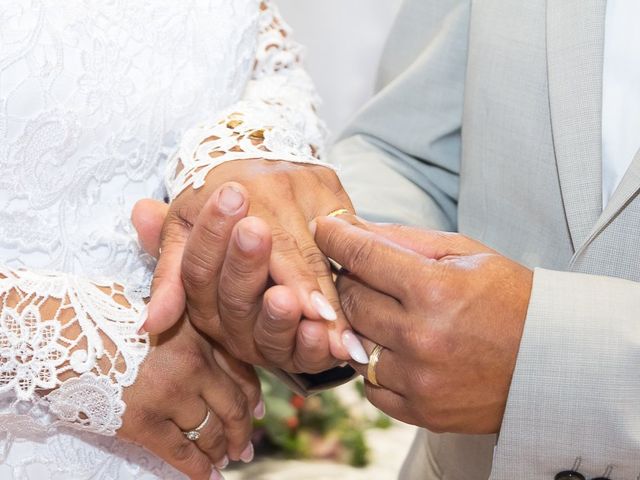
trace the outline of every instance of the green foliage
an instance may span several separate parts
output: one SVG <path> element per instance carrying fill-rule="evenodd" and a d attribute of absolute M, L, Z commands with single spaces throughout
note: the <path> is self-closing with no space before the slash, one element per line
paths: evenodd
<path fill-rule="evenodd" d="M 378 414 L 375 419 L 367 419 L 358 411 L 350 410 L 333 391 L 327 391 L 306 399 L 292 393 L 284 384 L 265 372 L 260 372 L 266 407 L 266 417 L 255 425 L 259 442 L 257 446 L 258 452 L 281 454 L 289 458 L 303 459 L 307 458 L 331 460 L 359 467 L 366 466 L 369 461 L 369 451 L 364 434 L 365 430 L 371 428 L 388 428 L 391 424 L 390 419 L 382 414 Z M 364 389 L 361 381 L 354 383 L 359 398 L 364 398 Z"/>

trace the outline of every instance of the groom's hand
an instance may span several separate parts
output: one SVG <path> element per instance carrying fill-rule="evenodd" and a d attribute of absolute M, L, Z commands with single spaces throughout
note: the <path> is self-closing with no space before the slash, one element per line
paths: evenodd
<path fill-rule="evenodd" d="M 277 304 L 277 295 L 262 297 L 266 284 L 264 268 L 248 271 L 245 282 L 263 288 L 252 304 L 240 303 L 247 300 L 246 295 L 236 295 L 240 290 L 227 281 L 219 282 L 227 246 L 234 223 L 248 214 L 263 218 L 273 239 L 267 242 L 271 254 L 267 269 L 272 281 L 288 289 L 280 291 L 281 303 L 290 306 L 295 303 L 305 318 L 316 321 L 315 326 L 302 322 L 307 326 L 297 333 L 299 340 L 306 331 L 306 338 L 313 334 L 314 350 L 304 357 L 311 359 L 316 371 L 333 366 L 336 358 L 347 359 L 348 355 L 340 340 L 340 334 L 346 327 L 328 265 L 308 231 L 308 220 L 340 208 L 353 209 L 334 172 L 324 167 L 257 160 L 246 160 L 220 165 L 211 172 L 204 187 L 197 190 L 187 189 L 171 204 L 162 231 L 160 245 L 161 255 L 154 279 L 148 321 L 144 328 L 153 334 L 168 327 L 188 303 L 189 311 L 197 326 L 217 340 L 226 332 L 220 326 L 230 326 L 227 330 L 241 331 L 241 327 L 255 325 L 260 315 L 266 315 L 263 301 L 272 299 Z M 211 306 L 214 296 L 216 301 L 228 303 L 227 313 Z M 137 206 L 134 218 L 144 216 L 145 204 Z M 336 317 L 337 321 L 332 324 L 321 320 Z M 259 243 L 256 248 L 265 250 L 267 243 Z M 229 285 L 214 295 L 213 289 Z M 255 238 L 255 232 L 249 232 L 246 238 Z M 250 332 L 246 329 L 243 338 L 250 338 Z M 319 362 L 320 350 L 324 351 L 323 360 Z M 224 183 L 234 179 L 242 183 Z M 211 254 L 222 250 L 223 255 Z M 264 251 L 261 257 L 257 261 L 264 261 Z M 295 309 L 285 312 L 291 316 Z M 228 312 L 236 312 L 234 319 Z M 289 344 L 288 350 L 296 349 Z"/>
<path fill-rule="evenodd" d="M 481 244 L 463 236 L 401 227 L 366 224 L 362 227 L 353 226 L 339 219 L 317 219 L 315 238 L 323 252 L 344 266 L 349 271 L 338 283 L 343 308 L 354 329 L 365 339 L 365 348 L 370 354 L 376 343 L 384 347 L 376 368 L 378 387 L 366 382 L 367 396 L 373 404 L 398 419 L 439 432 L 478 433 L 495 433 L 500 429 L 521 338 L 532 285 L 532 272 Z M 365 376 L 368 368 L 353 364 Z"/>

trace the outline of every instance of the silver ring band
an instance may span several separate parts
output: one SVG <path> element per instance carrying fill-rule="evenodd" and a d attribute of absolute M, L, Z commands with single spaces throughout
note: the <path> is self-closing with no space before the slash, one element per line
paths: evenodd
<path fill-rule="evenodd" d="M 205 427 L 209 421 L 211 416 L 211 411 L 207 408 L 207 413 L 203 421 L 195 428 L 191 430 L 182 432 L 186 437 L 189 440 L 193 441 L 197 441 L 200 437 L 201 432 Z"/>

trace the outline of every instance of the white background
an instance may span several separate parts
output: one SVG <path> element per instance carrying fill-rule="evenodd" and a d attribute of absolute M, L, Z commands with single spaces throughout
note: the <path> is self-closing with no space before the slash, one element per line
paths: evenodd
<path fill-rule="evenodd" d="M 315 81 L 323 101 L 321 115 L 327 121 L 333 137 L 338 134 L 358 108 L 369 98 L 373 90 L 376 72 L 380 54 L 401 0 L 274 0 L 279 7 L 286 21 L 293 27 L 295 39 L 307 47 L 306 66 Z"/>

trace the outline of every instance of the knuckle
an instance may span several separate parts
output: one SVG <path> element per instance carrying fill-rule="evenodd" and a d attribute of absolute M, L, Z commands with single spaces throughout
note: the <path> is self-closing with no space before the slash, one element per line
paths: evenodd
<path fill-rule="evenodd" d="M 210 245 L 219 245 L 226 242 L 227 237 L 231 230 L 231 227 L 229 223 L 222 221 L 215 221 L 215 219 L 209 219 L 209 221 L 203 221 L 199 222 L 198 227 L 201 237 L 201 242 Z"/>
<path fill-rule="evenodd" d="M 253 311 L 257 286 L 262 277 L 255 277 L 256 269 L 248 263 L 228 258 L 220 275 L 219 285 L 220 295 L 220 301 L 230 309 L 236 310 L 241 314 L 248 314 Z"/>
<path fill-rule="evenodd" d="M 224 347 L 228 352 L 232 356 L 238 359 L 243 359 L 250 360 L 250 353 L 244 343 L 239 341 L 234 338 L 234 335 L 225 335 L 223 339 L 223 343 Z M 233 331 L 233 325 L 231 328 L 227 325 L 225 328 L 225 332 Z"/>
<path fill-rule="evenodd" d="M 178 201 L 174 201 L 170 208 L 169 215 L 167 219 L 167 226 L 175 228 L 184 228 L 191 229 L 198 217 L 200 208 L 195 206 L 190 202 Z"/>
<path fill-rule="evenodd" d="M 165 375 L 157 380 L 157 389 L 162 396 L 162 398 L 170 398 L 183 399 L 185 395 L 184 389 L 182 383 L 178 380 Z"/>
<path fill-rule="evenodd" d="M 182 347 L 180 353 L 182 366 L 183 364 L 184 371 L 190 374 L 199 374 L 208 368 L 208 362 L 199 346 L 195 344 L 190 344 L 187 346 Z"/>
<path fill-rule="evenodd" d="M 310 242 L 310 243 L 303 245 L 300 250 L 303 257 L 307 263 L 307 264 L 311 266 L 314 273 L 318 276 L 325 276 L 330 275 L 330 265 L 327 258 L 319 249 L 315 243 Z"/>
<path fill-rule="evenodd" d="M 332 364 L 332 360 L 323 355 L 318 352 L 308 351 L 303 355 L 296 351 L 293 360 L 294 373 L 316 374 L 327 370 Z"/>
<path fill-rule="evenodd" d="M 221 288 L 221 292 L 219 297 L 219 301 L 221 310 L 221 316 L 223 320 L 227 316 L 234 319 L 251 319 L 254 315 L 254 303 L 249 301 L 250 295 L 246 292 L 242 292 L 240 288 L 231 288 L 234 286 L 228 283 L 227 287 Z M 233 327 L 227 322 L 226 327 Z M 220 285 L 224 285 L 223 281 Z"/>
<path fill-rule="evenodd" d="M 209 365 L 207 360 L 201 352 L 194 352 L 189 355 L 189 361 L 188 365 L 191 371 L 195 374 L 199 374 L 205 370 Z"/>
<path fill-rule="evenodd" d="M 204 436 L 206 438 L 206 442 L 205 446 L 208 450 L 213 451 L 224 451 L 226 446 L 225 431 L 223 426 L 220 422 L 216 421 L 212 425 L 210 430 L 208 434 Z"/>
<path fill-rule="evenodd" d="M 221 274 L 221 279 L 223 276 L 226 282 L 231 282 L 235 284 L 239 284 L 240 286 L 248 280 L 255 271 L 256 267 L 255 262 L 232 253 L 226 257 L 224 268 Z"/>
<path fill-rule="evenodd" d="M 146 429 L 150 425 L 156 425 L 162 420 L 158 414 L 158 413 L 147 408 L 132 408 L 127 406 L 126 412 L 128 417 L 131 421 L 131 425 L 145 426 Z"/>
<path fill-rule="evenodd" d="M 340 297 L 341 307 L 343 311 L 347 317 L 351 322 L 352 319 L 357 322 L 357 309 L 360 304 L 358 292 L 356 288 L 352 285 L 348 284 L 340 289 Z"/>
<path fill-rule="evenodd" d="M 224 415 L 225 420 L 230 423 L 240 423 L 246 421 L 249 417 L 248 399 L 243 395 L 237 395 L 235 399 L 231 402 Z"/>
<path fill-rule="evenodd" d="M 185 252 L 183 257 L 181 270 L 184 283 L 194 288 L 200 289 L 208 287 L 212 285 L 214 281 L 213 275 L 213 271 L 207 261 L 198 254 L 187 249 Z"/>
<path fill-rule="evenodd" d="M 352 268 L 356 272 L 367 266 L 371 261 L 375 246 L 374 241 L 370 238 L 369 238 L 359 243 L 352 243 L 348 244 L 346 249 L 349 253 L 347 257 L 351 258 Z"/>
<path fill-rule="evenodd" d="M 296 239 L 287 231 L 280 226 L 274 226 L 272 229 L 272 241 L 274 250 L 280 251 L 283 254 L 287 255 L 291 255 L 298 252 L 298 245 Z"/>
<path fill-rule="evenodd" d="M 269 331 L 264 331 L 257 335 L 256 334 L 255 341 L 256 345 L 261 355 L 271 363 L 278 365 L 285 359 L 289 357 L 290 353 L 288 346 L 283 345 L 278 342 L 278 335 Z"/>
<path fill-rule="evenodd" d="M 282 345 L 277 347 L 263 346 L 258 347 L 258 349 L 261 361 L 258 363 L 254 363 L 257 365 L 271 368 L 276 367 L 288 371 L 292 370 L 293 360 L 293 347 L 292 347 Z M 294 372 L 290 373 L 300 373 L 303 371 L 297 370 Z"/>

